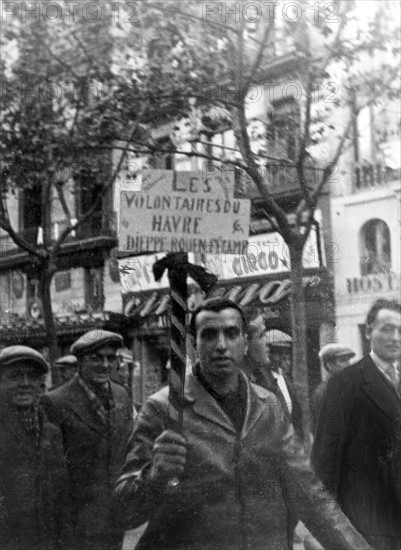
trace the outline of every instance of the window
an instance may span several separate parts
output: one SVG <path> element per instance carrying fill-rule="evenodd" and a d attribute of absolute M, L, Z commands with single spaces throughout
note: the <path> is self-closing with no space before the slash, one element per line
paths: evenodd
<path fill-rule="evenodd" d="M 55 291 L 57 292 L 61 292 L 67 290 L 71 288 L 71 272 L 69 271 L 64 271 L 62 272 L 56 273 L 54 277 L 55 285 Z"/>
<path fill-rule="evenodd" d="M 28 302 L 38 297 L 39 287 L 39 283 L 37 279 L 29 276 L 27 278 L 27 300 Z"/>
<path fill-rule="evenodd" d="M 389 272 L 391 268 L 391 257 L 390 234 L 387 224 L 382 219 L 371 219 L 362 226 L 360 233 L 360 257 L 361 275 L 377 274 Z"/>
<path fill-rule="evenodd" d="M 300 120 L 300 116 L 299 103 L 293 99 L 289 98 L 284 100 L 273 102 L 273 110 L 269 115 L 270 120 L 269 135 L 269 140 L 273 146 L 276 154 L 290 160 L 295 160 L 297 154 Z"/>
<path fill-rule="evenodd" d="M 169 138 L 165 138 L 158 141 L 158 145 L 162 151 L 155 153 L 152 157 L 150 161 L 151 165 L 153 169 L 161 169 L 170 170 L 174 169 L 174 154 L 167 152 L 162 152 L 173 148 L 173 145 Z"/>
<path fill-rule="evenodd" d="M 102 192 L 102 185 L 96 182 L 95 179 L 86 174 L 81 174 L 81 178 L 77 180 L 79 191 L 79 215 L 82 216 L 91 208 Z M 100 234 L 102 229 L 102 219 L 103 197 L 100 201 L 99 207 L 95 213 L 85 222 L 80 227 L 81 234 L 86 237 Z"/>
<path fill-rule="evenodd" d="M 22 224 L 23 238 L 31 244 L 37 244 L 38 236 L 38 229 L 41 225 L 42 214 L 41 211 L 41 188 L 39 184 L 32 187 L 24 189 L 22 197 Z"/>
<path fill-rule="evenodd" d="M 104 304 L 103 281 L 103 267 L 93 267 L 95 268 L 85 269 L 85 301 L 87 308 L 88 306 L 94 311 L 98 311 L 102 309 Z"/>

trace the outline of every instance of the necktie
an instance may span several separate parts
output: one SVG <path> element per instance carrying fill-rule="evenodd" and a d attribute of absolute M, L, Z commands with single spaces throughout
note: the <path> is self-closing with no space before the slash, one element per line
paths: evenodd
<path fill-rule="evenodd" d="M 386 369 L 386 373 L 388 377 L 391 381 L 393 386 L 399 395 L 400 395 L 400 391 L 401 387 L 399 374 L 397 365 L 396 365 L 389 363 L 387 371 Z"/>
<path fill-rule="evenodd" d="M 394 367 L 398 381 L 396 388 L 397 390 L 398 395 L 401 397 L 401 385 L 400 368 L 400 364 L 395 364 Z"/>

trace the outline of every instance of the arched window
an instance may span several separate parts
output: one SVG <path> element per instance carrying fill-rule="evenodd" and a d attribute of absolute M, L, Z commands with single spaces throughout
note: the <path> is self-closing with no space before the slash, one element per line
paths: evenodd
<path fill-rule="evenodd" d="M 360 256 L 361 276 L 365 275 L 383 273 L 389 272 L 391 268 L 391 256 L 390 233 L 387 225 L 382 219 L 371 219 L 362 226 L 360 233 Z"/>

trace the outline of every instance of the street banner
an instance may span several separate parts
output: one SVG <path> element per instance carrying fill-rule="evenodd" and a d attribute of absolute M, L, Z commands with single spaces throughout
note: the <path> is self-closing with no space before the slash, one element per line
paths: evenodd
<path fill-rule="evenodd" d="M 162 170 L 143 170 L 142 175 L 142 183 L 141 192 L 122 191 L 120 202 L 120 214 L 119 249 L 120 253 L 165 252 L 224 253 L 240 254 L 247 243 L 249 232 L 250 200 L 234 198 L 234 176 L 232 172 L 213 173 L 203 172 L 177 172 Z"/>

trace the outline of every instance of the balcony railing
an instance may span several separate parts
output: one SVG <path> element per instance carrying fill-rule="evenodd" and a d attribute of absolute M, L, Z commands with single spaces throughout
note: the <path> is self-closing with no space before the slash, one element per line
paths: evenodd
<path fill-rule="evenodd" d="M 401 171 L 399 170 L 392 170 L 380 163 L 374 164 L 365 164 L 356 165 L 354 169 L 354 185 L 356 190 L 364 190 L 388 184 L 390 182 L 400 177 Z"/>
<path fill-rule="evenodd" d="M 87 220 L 78 226 L 78 228 L 70 233 L 67 238 L 67 242 L 74 240 L 83 240 L 96 237 L 107 236 L 115 236 L 115 231 L 113 228 L 113 224 L 111 219 L 103 218 L 102 214 L 100 213 L 94 216 L 89 220 Z M 66 227 L 66 221 L 62 220 L 54 223 L 52 226 L 52 239 L 57 240 L 65 229 Z"/>
<path fill-rule="evenodd" d="M 95 216 L 90 220 L 88 220 L 79 225 L 77 229 L 69 234 L 65 241 L 67 243 L 92 239 L 99 237 L 115 237 L 116 234 L 111 220 L 105 219 L 101 215 Z M 17 232 L 19 236 L 30 245 L 39 245 L 43 244 L 43 238 L 39 227 L 30 227 Z M 9 235 L 4 234 L 0 236 L 0 250 L 3 254 L 14 249 L 18 248 Z M 59 237 L 66 226 L 66 222 L 56 222 L 52 224 L 52 241 L 56 242 Z"/>
<path fill-rule="evenodd" d="M 268 190 L 274 195 L 285 195 L 291 193 L 301 192 L 301 188 L 299 182 L 296 167 L 288 164 L 270 163 L 261 169 L 264 180 L 267 184 Z M 255 184 L 247 174 L 241 173 L 236 183 L 236 190 L 239 195 L 252 199 L 260 198 L 260 194 Z M 304 172 L 308 187 L 313 188 L 317 185 L 321 176 L 321 171 L 316 167 L 305 167 Z"/>

